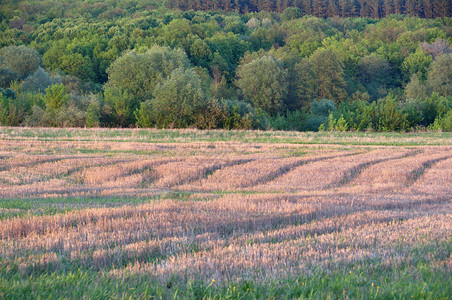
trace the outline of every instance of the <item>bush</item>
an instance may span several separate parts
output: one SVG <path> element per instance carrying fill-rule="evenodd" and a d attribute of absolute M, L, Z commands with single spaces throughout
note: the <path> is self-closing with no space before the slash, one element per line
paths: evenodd
<path fill-rule="evenodd" d="M 149 128 L 154 126 L 155 124 L 152 117 L 152 102 L 149 100 L 146 101 L 141 103 L 139 109 L 137 109 L 134 113 L 136 120 L 136 126 L 143 128 Z"/>
<path fill-rule="evenodd" d="M 47 109 L 57 110 L 67 104 L 68 99 L 68 96 L 66 92 L 65 88 L 63 84 L 56 84 L 46 88 L 45 92 L 44 101 Z"/>
<path fill-rule="evenodd" d="M 207 106 L 207 99 L 200 79 L 196 72 L 191 69 L 176 69 L 171 74 L 169 78 L 157 86 L 154 92 L 155 97 L 151 101 L 152 110 L 150 111 L 152 122 L 158 127 L 167 127 L 182 128 L 192 126 L 195 122 L 195 116 L 204 112 Z"/>
<path fill-rule="evenodd" d="M 431 129 L 435 130 L 436 131 L 446 131 L 451 132 L 452 130 L 452 110 L 449 110 L 448 113 L 441 117 L 437 117 L 431 127 Z"/>
<path fill-rule="evenodd" d="M 23 91 L 36 92 L 38 92 L 43 93 L 51 84 L 52 86 L 52 81 L 49 75 L 42 68 L 38 68 L 38 70 L 34 73 L 25 79 L 23 83 L 22 82 L 22 87 Z"/>
<path fill-rule="evenodd" d="M 309 111 L 311 115 L 319 116 L 328 117 L 331 112 L 335 112 L 336 110 L 336 106 L 334 102 L 334 101 L 326 99 L 322 99 L 320 100 L 313 100 L 310 105 L 310 109 Z"/>
<path fill-rule="evenodd" d="M 228 108 L 225 101 L 221 101 L 216 99 L 209 99 L 206 108 L 204 112 L 198 113 L 195 117 L 194 124 L 196 128 L 202 129 L 206 129 L 223 128 L 225 125 L 225 123 L 229 116 Z"/>
<path fill-rule="evenodd" d="M 348 125 L 350 130 L 359 131 L 363 131 L 370 128 L 372 125 L 372 121 L 370 116 L 368 113 L 370 104 L 366 101 L 354 101 L 350 102 L 346 101 L 347 102 L 340 103 L 336 112 L 334 115 L 337 118 L 342 117 Z"/>
<path fill-rule="evenodd" d="M 11 46 L 9 47 L 5 47 L 0 49 L 0 55 L 4 60 L 12 72 L 16 73 L 20 79 L 24 79 L 37 70 L 41 63 L 41 59 L 39 55 L 36 51 L 25 46 Z"/>
<path fill-rule="evenodd" d="M 302 129 L 309 131 L 318 131 L 321 125 L 327 122 L 328 116 L 336 111 L 336 107 L 335 103 L 331 100 L 325 99 L 319 100 L 313 100 L 310 104 L 310 108 L 309 113 L 306 117 L 306 121 Z"/>
<path fill-rule="evenodd" d="M 285 116 L 278 114 L 276 117 L 270 118 L 270 123 L 272 128 L 276 130 L 280 130 L 291 131 L 295 130 L 297 131 L 301 131 L 305 128 L 306 118 L 306 113 L 299 111 L 287 111 Z"/>
<path fill-rule="evenodd" d="M 32 109 L 33 105 L 39 105 L 43 106 L 42 94 L 26 93 L 17 93 L 9 89 L 3 92 L 5 93 L 0 93 L 0 125 L 7 126 L 18 126 L 22 124 L 28 114 L 30 114 Z"/>
<path fill-rule="evenodd" d="M 307 119 L 306 122 L 304 129 L 304 130 L 309 131 L 318 131 L 320 127 L 327 119 L 327 117 L 323 116 L 319 116 L 310 114 Z"/>
<path fill-rule="evenodd" d="M 110 125 L 123 127 L 131 125 L 135 123 L 135 117 L 134 113 L 138 105 L 138 100 L 131 94 L 126 90 L 122 90 L 117 88 L 107 87 L 104 94 L 105 99 L 106 107 L 108 111 Z"/>
<path fill-rule="evenodd" d="M 379 100 L 376 106 L 373 106 L 374 110 L 375 121 L 373 128 L 375 128 L 379 131 L 397 131 L 406 130 L 408 127 L 407 114 L 403 113 L 398 107 L 395 97 L 391 94 L 384 98 Z"/>
<path fill-rule="evenodd" d="M 100 114 L 101 110 L 99 101 L 96 99 L 92 99 L 90 103 L 86 112 L 86 119 L 85 126 L 88 128 L 99 127 L 100 125 Z"/>
<path fill-rule="evenodd" d="M 46 115 L 44 109 L 37 105 L 34 105 L 31 110 L 31 114 L 27 115 L 24 120 L 24 125 L 29 126 L 49 126 L 48 122 L 45 119 Z"/>
<path fill-rule="evenodd" d="M 81 110 L 77 107 L 73 105 L 69 105 L 63 109 L 60 109 L 55 115 L 55 126 L 58 127 L 84 127 L 85 123 L 85 121 L 86 113 Z"/>
<path fill-rule="evenodd" d="M 332 113 L 330 113 L 328 120 L 327 126 L 323 126 L 323 128 L 328 128 L 329 131 L 347 131 L 349 127 L 348 123 L 347 122 L 341 114 L 341 118 L 337 119 L 334 118 Z M 320 126 L 319 129 L 320 131 Z"/>

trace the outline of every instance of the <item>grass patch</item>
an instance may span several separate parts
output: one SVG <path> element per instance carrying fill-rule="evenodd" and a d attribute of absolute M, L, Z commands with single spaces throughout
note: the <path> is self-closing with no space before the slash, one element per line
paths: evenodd
<path fill-rule="evenodd" d="M 60 298 L 73 298 L 77 299 L 86 298 L 95 299 L 100 298 L 123 299 L 128 298 L 185 299 L 308 299 L 448 299 L 452 293 L 452 278 L 450 272 L 436 268 L 424 263 L 420 263 L 414 266 L 407 266 L 397 269 L 387 269 L 379 265 L 357 265 L 346 270 L 339 269 L 329 272 L 314 269 L 311 275 L 302 275 L 294 278 L 282 279 L 276 279 L 270 282 L 248 281 L 219 284 L 214 281 L 206 282 L 197 280 L 181 285 L 176 277 L 164 282 L 157 282 L 144 275 L 132 275 L 121 278 L 111 276 L 104 272 L 97 272 L 81 269 L 65 273 L 55 273 L 43 274 L 36 277 L 21 275 L 18 271 L 12 275 L 5 276 L 5 270 L 1 270 L 0 283 L 0 298 L 8 299 L 35 298 L 55 299 Z"/>
<path fill-rule="evenodd" d="M 266 143 L 316 144 L 364 145 L 410 146 L 429 145 L 452 145 L 452 132 L 433 132 L 399 133 L 392 132 L 384 133 L 356 132 L 296 132 L 274 131 L 261 131 L 213 130 L 207 131 L 187 129 L 174 130 L 140 129 L 90 129 L 38 128 L 16 128 L 2 127 L 0 131 L 0 137 L 4 139 L 51 141 L 68 141 L 125 142 L 162 143 L 218 142 Z"/>

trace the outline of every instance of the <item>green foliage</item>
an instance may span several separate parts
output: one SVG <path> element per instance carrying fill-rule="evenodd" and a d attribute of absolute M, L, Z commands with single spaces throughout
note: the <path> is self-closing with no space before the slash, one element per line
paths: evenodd
<path fill-rule="evenodd" d="M 434 121 L 441 118 L 449 112 L 452 108 L 452 97 L 440 97 L 437 93 L 433 93 L 433 95 L 429 97 L 413 99 L 409 99 L 403 106 L 403 110 L 407 115 L 407 119 L 409 123 L 410 127 L 420 126 L 427 127 L 433 124 Z"/>
<path fill-rule="evenodd" d="M 342 131 L 340 132 L 347 131 L 349 127 L 349 126 L 347 122 L 343 116 L 341 115 L 342 116 L 338 119 L 334 119 L 333 115 L 331 112 L 330 114 L 327 121 L 328 127 L 328 131 Z M 321 128 L 326 128 L 326 127 L 323 123 L 321 126 L 323 125 L 323 127 L 319 127 L 319 131 L 322 131 Z"/>
<path fill-rule="evenodd" d="M 139 105 L 139 101 L 127 90 L 123 90 L 116 88 L 111 87 L 107 87 L 104 94 L 106 107 L 106 111 L 111 110 L 108 114 L 112 115 L 111 116 L 110 125 L 115 126 L 125 127 L 133 125 L 135 123 L 135 119 L 134 112 Z"/>
<path fill-rule="evenodd" d="M 40 68 L 39 67 L 37 71 L 36 72 L 29 76 L 23 81 L 22 86 L 23 91 L 36 92 L 43 93 L 51 84 L 52 86 L 52 81 L 50 77 L 45 71 L 44 69 Z"/>
<path fill-rule="evenodd" d="M 194 64 L 199 66 L 208 67 L 210 62 L 213 57 L 212 51 L 211 51 L 209 47 L 205 41 L 200 39 L 196 39 L 193 43 L 190 48 L 190 57 Z"/>
<path fill-rule="evenodd" d="M 59 109 L 55 114 L 52 126 L 61 127 L 81 127 L 85 126 L 86 113 L 76 106 L 72 104 L 67 106 L 63 109 Z"/>
<path fill-rule="evenodd" d="M 436 131 L 446 131 L 451 132 L 452 130 L 452 110 L 449 110 L 446 114 L 442 116 L 438 116 L 435 120 L 431 127 L 431 129 L 435 130 Z"/>
<path fill-rule="evenodd" d="M 198 114 L 202 114 L 207 102 L 205 92 L 202 88 L 202 84 L 195 70 L 179 68 L 174 70 L 167 79 L 157 86 L 154 92 L 155 97 L 151 100 L 152 112 L 152 119 L 157 127 L 176 128 L 187 127 L 194 123 L 194 117 Z"/>
<path fill-rule="evenodd" d="M 138 101 L 144 101 L 152 97 L 155 87 L 164 80 L 168 78 L 172 71 L 178 68 L 186 69 L 189 65 L 189 61 L 184 51 L 180 49 L 171 49 L 167 47 L 154 46 L 149 50 L 144 53 L 140 53 L 136 51 L 129 52 L 119 58 L 112 64 L 108 70 L 109 79 L 107 84 L 107 88 L 111 88 L 118 89 L 125 92 Z"/>
<path fill-rule="evenodd" d="M 7 96 L 0 92 L 0 126 L 20 126 L 29 112 L 33 103 L 33 97 L 27 94 L 20 94 L 16 96 L 10 97 Z"/>
<path fill-rule="evenodd" d="M 238 78 L 237 85 L 240 89 L 245 99 L 251 102 L 255 107 L 263 110 L 271 115 L 275 115 L 282 110 L 284 100 L 287 95 L 288 90 L 287 73 L 284 69 L 283 63 L 270 56 L 264 56 L 240 67 L 237 73 Z"/>
<path fill-rule="evenodd" d="M 77 52 L 73 49 L 67 49 L 70 48 L 67 44 L 70 41 L 66 41 L 63 43 L 54 43 L 50 49 L 44 54 L 43 59 L 43 63 L 46 68 L 53 70 L 61 70 L 66 73 L 77 77 L 85 81 L 94 81 L 96 76 L 93 63 L 89 55 L 82 53 Z"/>
<path fill-rule="evenodd" d="M 336 111 L 336 107 L 335 103 L 331 100 L 326 99 L 322 99 L 318 101 L 314 99 L 310 104 L 309 114 L 307 114 L 306 119 L 304 126 L 304 130 L 313 131 L 323 130 L 326 129 L 325 126 L 320 126 L 327 122 L 328 118 L 331 113 Z"/>
<path fill-rule="evenodd" d="M 242 101 L 234 100 L 227 100 L 223 102 L 226 108 L 227 114 L 228 112 L 227 119 L 224 121 L 223 128 L 228 129 L 268 129 L 270 125 L 266 113 L 259 109 L 255 109 L 248 103 Z"/>
<path fill-rule="evenodd" d="M 385 98 L 378 100 L 377 105 L 371 106 L 373 120 L 375 129 L 376 127 L 378 131 L 399 131 L 408 129 L 407 119 L 407 115 L 402 112 L 399 108 L 397 104 L 397 100 L 394 96 L 390 94 Z"/>
<path fill-rule="evenodd" d="M 385 97 L 389 93 L 399 96 L 404 95 L 403 101 L 396 101 L 398 109 L 407 115 L 407 128 L 427 128 L 439 117 L 438 108 L 430 96 L 434 93 L 446 98 L 451 95 L 450 49 L 451 45 L 448 19 L 430 20 L 399 15 L 386 17 L 380 20 L 363 18 L 323 18 L 330 14 L 350 17 L 355 15 L 377 17 L 389 8 L 387 15 L 394 13 L 390 5 L 374 10 L 367 6 L 353 11 L 354 4 L 348 0 L 310 7 L 315 3 L 296 3 L 290 8 L 284 0 L 270 5 L 268 1 L 258 1 L 247 7 L 241 6 L 234 12 L 184 10 L 189 9 L 188 1 L 179 7 L 184 11 L 159 10 L 163 3 L 141 0 L 131 0 L 96 3 L 82 0 L 68 1 L 41 1 L 37 4 L 27 0 L 1 3 L 0 48 L 0 87 L 6 89 L 12 87 L 16 94 L 38 103 L 46 96 L 39 95 L 52 83 L 64 85 L 67 93 L 72 96 L 103 92 L 105 100 L 100 107 L 100 124 L 107 126 L 156 126 L 154 119 L 145 120 L 157 86 L 164 83 L 174 69 L 195 67 L 208 103 L 204 108 L 206 113 L 192 116 L 188 125 L 203 128 L 233 127 L 267 128 L 266 116 L 270 116 L 274 128 L 291 128 L 315 130 L 326 121 L 328 115 L 305 114 L 301 122 L 291 116 L 308 110 L 313 99 L 329 98 L 339 105 L 333 116 L 338 121 L 342 115 L 351 130 L 379 130 L 376 105 L 367 103 Z M 42 125 L 55 126 L 56 115 L 73 104 L 68 102 L 57 109 L 45 108 L 45 104 L 27 104 L 20 122 L 42 114 Z M 271 72 L 249 72 L 245 90 L 239 87 L 240 73 L 244 66 L 271 56 L 276 65 Z M 249 117 L 235 111 L 229 100 L 241 96 L 253 106 Z M 440 13 L 429 8 L 420 14 L 430 19 Z M 73 106 L 87 115 L 89 102 Z M 191 9 L 200 9 L 207 3 L 198 1 Z M 230 10 L 244 3 L 240 1 L 224 9 Z M 43 69 L 39 68 L 41 60 L 39 54 L 43 57 Z M 166 5 L 171 6 L 176 0 L 169 0 Z M 269 13 L 272 9 L 282 13 Z M 417 8 L 410 8 L 411 15 Z M 217 9 L 223 5 L 220 0 Z"/>
<path fill-rule="evenodd" d="M 382 97 L 386 96 L 386 87 L 392 80 L 392 72 L 391 68 L 389 64 L 385 59 L 381 58 L 374 54 L 370 54 L 372 55 L 365 56 L 360 59 L 357 65 L 357 69 L 359 78 L 361 83 L 365 86 L 367 91 L 371 96 L 371 98 L 375 100 Z"/>
<path fill-rule="evenodd" d="M 315 90 L 314 95 L 316 98 L 320 98 L 334 99 L 336 103 L 343 101 L 347 96 L 343 67 L 342 63 L 332 51 L 327 49 L 318 49 L 309 59 L 313 76 Z"/>
<path fill-rule="evenodd" d="M 409 99 L 425 98 L 427 95 L 427 89 L 426 85 L 422 82 L 421 82 L 417 73 L 416 73 L 411 76 L 410 82 L 406 85 L 404 92 L 405 92 L 405 97 Z"/>
<path fill-rule="evenodd" d="M 68 96 L 66 92 L 66 90 L 63 84 L 55 84 L 45 89 L 45 95 L 43 99 L 47 108 L 53 110 L 57 110 L 61 108 L 67 104 Z"/>
<path fill-rule="evenodd" d="M 8 88 L 11 82 L 18 79 L 18 74 L 13 71 L 8 65 L 5 58 L 1 56 L 0 57 L 0 88 Z"/>
<path fill-rule="evenodd" d="M 372 121 L 370 113 L 369 115 L 371 105 L 366 101 L 358 100 L 350 102 L 347 101 L 339 104 L 338 108 L 335 114 L 336 116 L 340 115 L 345 121 L 348 125 L 350 130 L 359 131 L 363 131 L 372 128 Z"/>
<path fill-rule="evenodd" d="M 300 109 L 304 107 L 308 107 L 310 102 L 315 98 L 315 83 L 314 76 L 311 69 L 311 66 L 308 59 L 302 59 L 300 62 L 296 63 L 293 70 L 291 86 L 293 87 L 293 95 L 290 95 L 293 97 L 292 104 L 295 109 Z"/>
<path fill-rule="evenodd" d="M 140 107 L 134 112 L 136 120 L 136 126 L 140 127 L 141 128 L 149 128 L 154 126 L 155 124 L 153 120 L 153 115 L 152 104 L 151 100 L 147 100 L 145 101 L 140 103 Z"/>
<path fill-rule="evenodd" d="M 286 111 L 286 115 L 282 115 L 278 114 L 278 115 L 270 119 L 270 123 L 272 128 L 276 130 L 298 131 L 302 131 L 305 127 L 305 123 L 306 113 L 301 111 Z"/>
<path fill-rule="evenodd" d="M 95 98 L 91 100 L 86 112 L 86 119 L 85 126 L 88 128 L 99 127 L 100 125 L 101 109 L 99 101 Z"/>
<path fill-rule="evenodd" d="M 336 107 L 335 103 L 331 100 L 326 99 L 322 99 L 318 101 L 317 100 L 313 100 L 310 105 L 310 109 L 309 111 L 311 115 L 321 116 L 325 117 L 329 116 L 330 113 L 335 111 Z"/>
<path fill-rule="evenodd" d="M 238 105 L 229 105 L 228 110 L 228 114 L 224 122 L 223 126 L 227 129 L 251 129 L 252 127 L 252 121 L 248 115 L 242 116 L 244 115 L 240 113 L 240 106 Z"/>
<path fill-rule="evenodd" d="M 438 57 L 431 65 L 428 72 L 427 86 L 434 92 L 438 93 L 441 96 L 452 96 L 452 53 L 450 54 L 444 54 Z"/>
<path fill-rule="evenodd" d="M 407 79 L 415 74 L 419 74 L 421 80 L 425 80 L 427 71 L 432 62 L 432 57 L 421 51 L 417 51 L 414 53 L 412 53 L 405 58 L 402 65 L 402 70 Z"/>
<path fill-rule="evenodd" d="M 281 15 L 281 19 L 284 21 L 289 21 L 295 19 L 301 18 L 302 16 L 302 12 L 300 8 L 296 7 L 287 7 Z"/>
<path fill-rule="evenodd" d="M 20 79 L 24 79 L 33 73 L 37 70 L 41 63 L 41 59 L 39 55 L 36 51 L 25 46 L 12 46 L 8 47 L 0 48 L 0 55 L 6 63 L 12 72 L 16 73 Z"/>

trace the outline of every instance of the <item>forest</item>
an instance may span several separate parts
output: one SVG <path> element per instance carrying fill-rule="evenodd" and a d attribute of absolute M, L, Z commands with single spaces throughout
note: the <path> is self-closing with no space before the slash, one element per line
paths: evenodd
<path fill-rule="evenodd" d="M 447 0 L 424 1 L 400 0 L 359 0 L 317 1 L 293 0 L 179 1 L 114 0 L 98 2 L 86 0 L 67 1 L 19 1 L 5 0 L 0 5 L 0 126 L 83 127 L 112 127 L 291 130 L 308 131 L 452 131 L 452 7 Z"/>
<path fill-rule="evenodd" d="M 215 10 L 236 11 L 244 13 L 260 11 L 272 11 L 282 13 L 287 7 L 294 7 L 298 8 L 305 14 L 320 17 L 359 17 L 380 18 L 395 14 L 403 14 L 428 18 L 445 17 L 451 17 L 452 13 L 452 6 L 448 0 L 346 0 L 278 0 L 274 1 L 270 0 L 225 0 L 213 1 L 191 0 L 168 0 L 165 5 L 170 8 L 174 8 L 184 10 Z"/>

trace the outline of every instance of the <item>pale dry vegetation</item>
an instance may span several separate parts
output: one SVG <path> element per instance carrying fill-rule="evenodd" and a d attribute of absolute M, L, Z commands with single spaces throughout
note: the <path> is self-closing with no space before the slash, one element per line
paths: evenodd
<path fill-rule="evenodd" d="M 126 278 L 135 274 L 146 276 L 164 285 L 174 282 L 181 284 L 196 280 L 210 282 L 213 278 L 218 285 L 234 282 L 258 281 L 262 283 L 309 274 L 318 269 L 328 272 L 361 264 L 375 264 L 389 270 L 424 262 L 450 276 L 452 265 L 451 255 L 452 223 L 452 146 L 416 146 L 304 145 L 277 143 L 203 142 L 181 143 L 151 143 L 131 141 L 62 142 L 56 137 L 25 142 L 17 138 L 0 140 L 0 218 L 0 267 L 7 274 L 16 270 L 23 276 L 55 272 L 65 272 L 82 268 L 101 272 L 111 278 Z M 50 203 L 53 210 L 42 212 L 42 207 Z M 65 203 L 67 197 L 77 197 Z M 86 202 L 82 199 L 98 197 Z"/>

